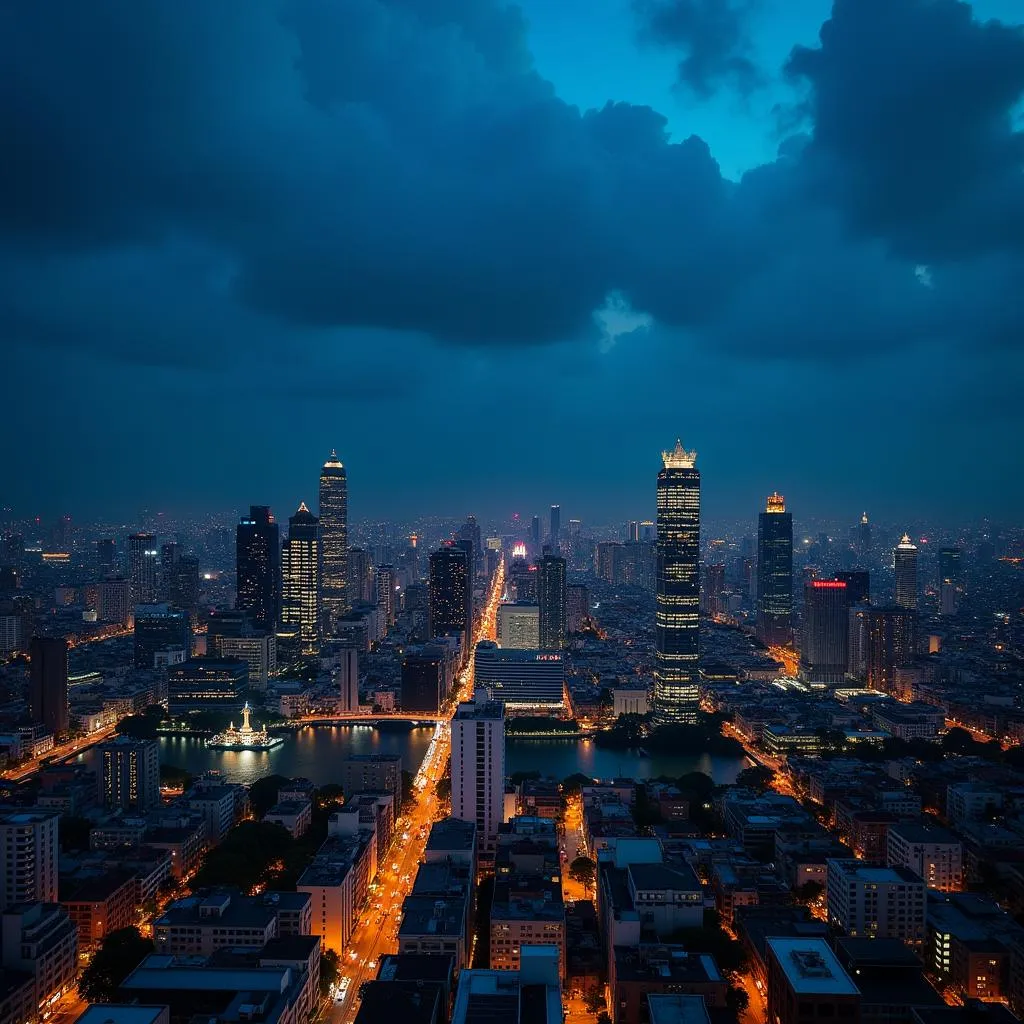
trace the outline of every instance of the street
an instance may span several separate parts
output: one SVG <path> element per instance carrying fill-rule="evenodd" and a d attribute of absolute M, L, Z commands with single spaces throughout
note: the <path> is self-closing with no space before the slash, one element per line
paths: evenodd
<path fill-rule="evenodd" d="M 375 978 L 380 956 L 397 951 L 397 937 L 403 901 L 411 890 L 418 864 L 422 860 L 431 825 L 444 814 L 444 806 L 437 796 L 437 784 L 445 773 L 450 751 L 450 720 L 459 701 L 471 699 L 473 692 L 473 651 L 480 640 L 494 638 L 497 610 L 504 588 L 504 565 L 502 561 L 495 575 L 492 588 L 457 683 L 456 697 L 443 721 L 438 722 L 431 744 L 414 781 L 415 803 L 408 814 L 399 819 L 394 840 L 386 863 L 379 871 L 370 900 L 362 912 L 351 942 L 341 956 L 341 977 L 350 979 L 340 1001 L 336 1000 L 330 1012 L 331 1024 L 350 1024 L 358 1010 L 360 985 Z"/>

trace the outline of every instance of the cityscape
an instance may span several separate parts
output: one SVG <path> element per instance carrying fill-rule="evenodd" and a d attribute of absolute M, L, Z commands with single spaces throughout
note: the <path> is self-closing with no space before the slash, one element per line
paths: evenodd
<path fill-rule="evenodd" d="M 1 5 L 0 406 L 5 414 L 0 512 L 0 1024 L 1020 1024 L 1024 1019 L 1024 77 L 1024 2 L 1016 0 L 29 0 Z"/>

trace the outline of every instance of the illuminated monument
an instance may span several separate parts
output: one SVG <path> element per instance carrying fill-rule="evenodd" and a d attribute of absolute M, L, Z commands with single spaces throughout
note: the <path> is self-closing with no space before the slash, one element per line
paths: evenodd
<path fill-rule="evenodd" d="M 654 724 L 695 723 L 699 704 L 698 669 L 699 643 L 699 580 L 700 474 L 695 465 L 697 452 L 685 451 L 678 440 L 673 451 L 663 453 L 663 467 L 657 478 L 656 604 L 656 637 L 654 711 Z"/>

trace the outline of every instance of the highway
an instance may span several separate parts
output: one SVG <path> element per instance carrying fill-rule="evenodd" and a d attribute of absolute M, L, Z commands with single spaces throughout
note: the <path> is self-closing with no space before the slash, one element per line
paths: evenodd
<path fill-rule="evenodd" d="M 56 764 L 66 760 L 99 743 L 103 742 L 116 733 L 116 725 L 110 725 L 86 736 L 74 739 L 60 745 L 56 745 L 40 757 L 16 765 L 0 773 L 1 778 L 13 781 L 21 781 L 39 771 L 43 764 Z"/>
<path fill-rule="evenodd" d="M 375 978 L 380 956 L 396 951 L 402 903 L 411 890 L 418 864 L 422 860 L 431 824 L 447 813 L 446 804 L 437 797 L 437 784 L 445 773 L 450 751 L 450 720 L 459 701 L 471 699 L 473 691 L 473 651 L 478 641 L 495 638 L 497 610 L 504 588 L 505 567 L 502 561 L 495 575 L 487 602 L 476 627 L 465 665 L 457 680 L 456 697 L 437 726 L 427 753 L 414 781 L 416 800 L 411 810 L 398 820 L 393 844 L 384 864 L 380 868 L 368 904 L 362 911 L 351 941 L 341 958 L 341 977 L 347 979 L 343 996 L 335 1001 L 329 1014 L 331 1024 L 351 1024 L 358 1010 L 359 989 L 363 982 Z"/>

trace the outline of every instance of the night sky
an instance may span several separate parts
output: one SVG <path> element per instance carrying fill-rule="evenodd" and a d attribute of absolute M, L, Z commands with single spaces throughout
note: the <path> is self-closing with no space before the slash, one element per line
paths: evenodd
<path fill-rule="evenodd" d="M 684 0 L 293 0 L 0 1 L 0 331 L 5 473 L 0 501 L 22 513 L 129 514 L 144 506 L 183 510 L 271 502 L 281 518 L 314 495 L 320 463 L 335 446 L 349 469 L 352 515 L 534 511 L 560 501 L 564 517 L 605 520 L 651 514 L 660 451 L 678 437 L 697 450 L 710 514 L 755 514 L 774 487 L 798 510 L 829 516 L 1008 517 L 1024 508 L 1024 106 L 1024 4 L 1008 0 Z"/>

